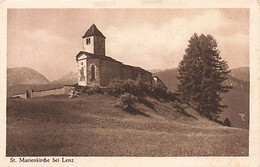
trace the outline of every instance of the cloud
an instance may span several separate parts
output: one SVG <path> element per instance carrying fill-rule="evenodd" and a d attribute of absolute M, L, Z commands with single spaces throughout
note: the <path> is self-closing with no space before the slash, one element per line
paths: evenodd
<path fill-rule="evenodd" d="M 196 15 L 189 17 L 172 18 L 170 21 L 158 26 L 147 24 L 128 27 L 121 27 L 111 26 L 106 30 L 107 38 L 107 52 L 110 56 L 132 65 L 140 66 L 147 69 L 160 69 L 177 67 L 178 64 L 181 59 L 188 44 L 188 41 L 195 32 L 199 34 L 203 33 L 206 34 L 210 34 L 217 38 L 218 43 L 220 43 L 219 48 L 224 53 L 223 58 L 234 57 L 235 55 L 226 54 L 227 48 L 224 46 L 229 46 L 238 50 L 247 48 L 248 35 L 238 33 L 233 35 L 229 34 L 229 37 L 225 32 L 225 30 L 229 31 L 229 27 L 236 26 L 236 23 L 224 17 L 219 10 L 211 10 L 204 12 L 200 15 Z M 248 53 L 243 51 L 244 54 Z"/>

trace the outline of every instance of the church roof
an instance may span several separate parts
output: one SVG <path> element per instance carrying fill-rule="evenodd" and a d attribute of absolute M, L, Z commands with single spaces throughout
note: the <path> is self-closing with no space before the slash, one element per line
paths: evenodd
<path fill-rule="evenodd" d="M 80 51 L 76 56 L 77 62 L 78 60 L 78 56 L 79 56 L 83 54 L 85 54 L 91 56 L 93 58 L 97 58 L 110 61 L 119 63 L 122 64 L 125 68 L 129 67 L 127 68 L 131 68 L 139 71 L 151 73 L 152 75 L 152 73 L 148 71 L 143 69 L 143 68 L 138 67 L 129 65 L 126 65 L 121 62 L 114 59 L 108 56 L 102 55 L 93 54 L 85 51 Z"/>
<path fill-rule="evenodd" d="M 98 36 L 106 38 L 97 28 L 95 24 L 92 24 L 91 26 L 87 31 L 82 38 L 93 36 Z"/>
<path fill-rule="evenodd" d="M 110 57 L 104 55 L 100 55 L 94 54 L 84 51 L 80 51 L 76 56 L 77 59 L 78 57 L 79 56 L 83 54 L 85 54 L 91 56 L 93 58 L 97 58 L 101 59 L 115 62 L 123 64 L 122 63 L 122 62 L 116 60 Z"/>

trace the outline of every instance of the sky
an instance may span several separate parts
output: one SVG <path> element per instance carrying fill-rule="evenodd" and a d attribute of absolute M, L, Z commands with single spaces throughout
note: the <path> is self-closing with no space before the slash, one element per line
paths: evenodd
<path fill-rule="evenodd" d="M 111 57 L 126 64 L 142 67 L 147 70 L 156 69 L 164 69 L 175 68 L 182 59 L 188 45 L 188 41 L 194 33 L 201 34 L 210 34 L 217 40 L 221 57 L 228 62 L 230 68 L 249 67 L 249 9 L 225 8 L 227 9 L 8 9 L 7 31 L 7 62 L 8 68 L 19 67 L 29 67 L 34 69 L 43 74 L 48 80 L 55 80 L 70 72 L 77 72 L 76 54 L 82 50 L 82 37 L 89 27 L 94 23 L 97 27 L 106 37 L 106 55 Z"/>

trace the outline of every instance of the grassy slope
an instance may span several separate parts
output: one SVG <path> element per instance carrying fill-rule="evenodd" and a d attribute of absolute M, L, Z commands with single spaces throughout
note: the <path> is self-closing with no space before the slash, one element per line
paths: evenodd
<path fill-rule="evenodd" d="M 173 109 L 173 103 L 160 102 L 153 99 L 147 99 L 151 102 L 149 105 L 137 104 L 138 111 L 128 113 L 114 106 L 118 102 L 116 98 L 106 95 L 92 95 L 73 99 L 69 99 L 65 96 L 53 96 L 31 99 L 8 99 L 7 118 L 7 156 L 43 156 L 52 155 L 62 156 L 66 155 L 79 156 L 182 156 L 191 156 L 248 155 L 248 131 L 240 129 L 224 127 L 209 121 L 199 116 L 191 108 L 186 108 L 184 112 L 179 112 Z"/>

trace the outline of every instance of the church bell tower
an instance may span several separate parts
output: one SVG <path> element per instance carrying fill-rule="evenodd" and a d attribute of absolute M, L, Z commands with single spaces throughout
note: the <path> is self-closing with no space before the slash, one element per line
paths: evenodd
<path fill-rule="evenodd" d="M 87 31 L 82 38 L 83 40 L 83 51 L 85 51 L 89 53 L 100 55 L 105 55 L 105 38 L 106 38 L 97 28 L 95 24 L 93 24 Z"/>

